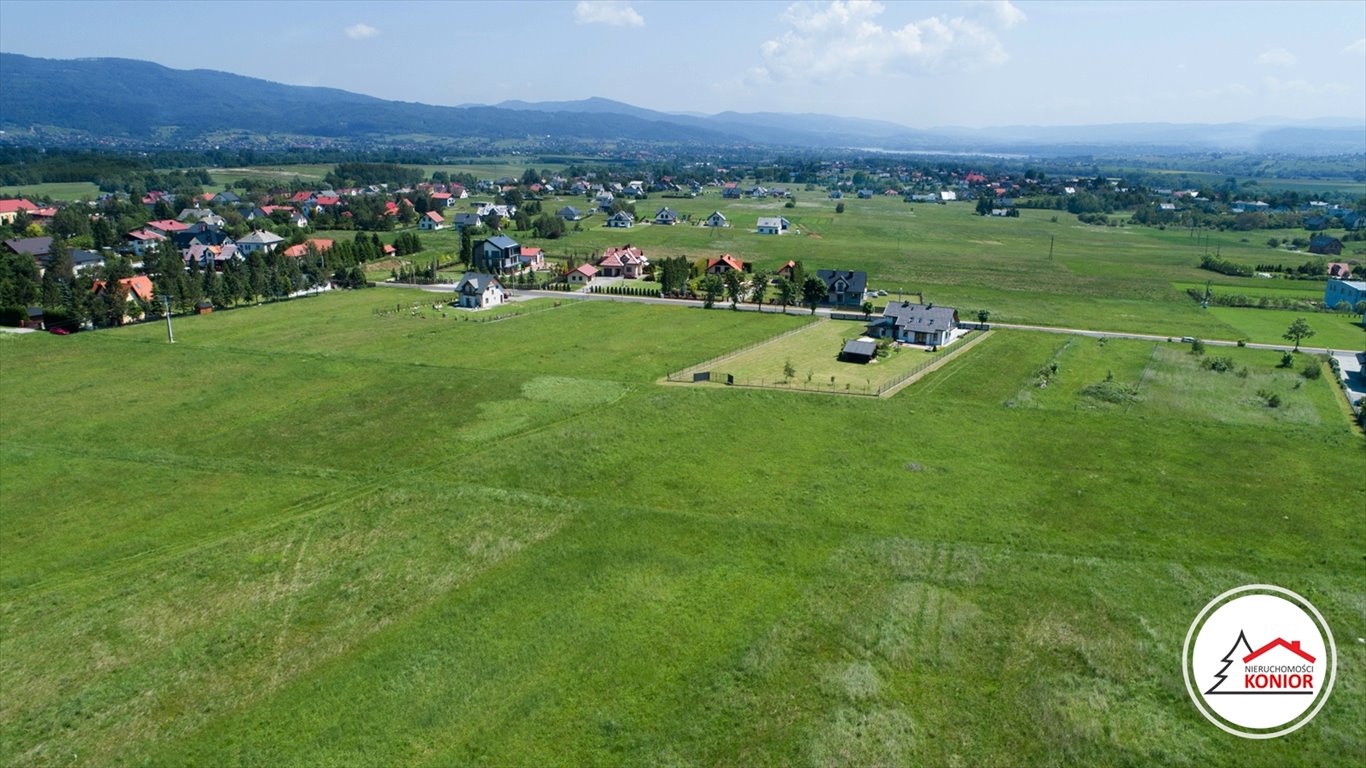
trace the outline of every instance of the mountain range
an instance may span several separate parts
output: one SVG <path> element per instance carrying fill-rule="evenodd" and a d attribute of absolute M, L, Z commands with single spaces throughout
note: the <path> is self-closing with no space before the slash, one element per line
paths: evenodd
<path fill-rule="evenodd" d="M 710 115 L 661 112 L 603 98 L 547 102 L 506 101 L 495 105 L 440 106 L 387 100 L 331 88 L 294 86 L 212 70 L 175 70 L 151 62 L 113 58 L 54 60 L 0 52 L 0 128 L 12 139 L 39 132 L 44 136 L 181 146 L 250 135 L 395 143 L 399 141 L 517 141 L 630 142 L 719 147 L 746 145 L 795 148 L 852 148 L 915 152 L 986 153 L 1063 156 L 1128 152 L 1244 152 L 1323 155 L 1366 152 L 1366 126 L 1349 120 L 1325 119 L 1302 121 L 1275 118 L 1224 124 L 1137 123 L 1101 125 L 917 129 L 890 122 L 821 114 L 751 113 L 726 112 Z"/>

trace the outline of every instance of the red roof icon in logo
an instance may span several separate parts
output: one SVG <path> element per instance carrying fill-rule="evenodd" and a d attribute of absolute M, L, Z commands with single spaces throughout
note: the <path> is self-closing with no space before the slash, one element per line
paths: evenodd
<path fill-rule="evenodd" d="M 1297 640 L 1292 642 L 1288 642 L 1281 638 L 1277 638 L 1247 655 L 1242 659 L 1243 663 L 1248 663 L 1277 647 L 1282 647 L 1287 649 L 1299 656 L 1310 663 L 1315 663 L 1315 658 L 1301 649 L 1301 642 Z"/>

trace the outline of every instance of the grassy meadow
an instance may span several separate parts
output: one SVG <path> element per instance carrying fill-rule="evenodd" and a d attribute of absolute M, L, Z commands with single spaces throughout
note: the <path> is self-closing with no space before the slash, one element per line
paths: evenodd
<path fill-rule="evenodd" d="M 1253 332 L 1252 341 L 1278 344 L 1287 324 L 1272 328 L 1260 309 L 1203 310 L 1185 291 L 1214 278 L 1225 290 L 1273 295 L 1274 290 L 1305 298 L 1321 297 L 1323 283 L 1284 280 L 1237 280 L 1197 268 L 1205 250 L 1250 265 L 1269 260 L 1299 264 L 1311 255 L 1268 249 L 1266 231 L 1191 233 L 1185 230 L 1084 225 L 1065 212 L 1022 210 L 1020 218 L 984 218 L 974 214 L 972 204 L 908 204 L 898 197 L 846 198 L 843 215 L 823 193 L 796 191 L 796 206 L 788 210 L 780 200 L 723 200 L 714 189 L 695 199 L 654 196 L 635 205 L 646 219 L 666 205 L 691 218 L 693 223 L 674 226 L 639 225 L 628 230 L 606 228 L 601 213 L 588 218 L 561 240 L 538 240 L 523 232 L 509 232 L 519 242 L 544 248 L 549 257 L 585 259 L 610 247 L 628 243 L 641 247 L 650 258 L 683 255 L 693 260 L 729 252 L 765 270 L 775 270 L 789 259 L 801 260 L 807 269 L 828 268 L 867 270 L 871 287 L 899 295 L 922 293 L 927 301 L 953 305 L 967 318 L 986 308 L 993 321 L 1235 340 Z M 450 229 L 422 235 L 424 243 L 435 253 L 458 254 L 459 234 Z M 801 234 L 759 235 L 753 230 L 759 216 L 786 216 Z M 718 230 L 694 226 L 714 210 L 722 210 L 733 226 Z M 567 204 L 587 207 L 582 198 L 552 198 L 542 202 L 543 210 L 552 212 Z M 1303 231 L 1276 231 L 1278 238 L 1304 235 Z M 1351 319 L 1329 320 L 1326 314 L 1321 323 L 1351 325 Z"/>
<path fill-rule="evenodd" d="M 1247 376 L 1206 370 L 1183 345 L 998 331 L 891 398 L 833 398 L 778 391 L 654 384 L 658 376 L 809 323 L 805 317 L 604 302 L 532 302 L 524 315 L 491 323 L 430 310 L 433 294 L 377 288 L 177 319 L 173 347 L 157 323 L 65 337 L 0 335 L 0 763 L 7 765 L 492 765 L 1265 765 L 1354 763 L 1366 749 L 1366 684 L 1349 672 L 1366 662 L 1366 583 L 1361 575 L 1364 442 L 1336 404 L 1331 382 L 1275 368 L 1279 353 L 1221 348 Z M 1249 742 L 1216 730 L 1191 706 L 1182 681 L 1179 650 L 1191 619 L 1214 594 L 1244 583 L 1277 583 L 1311 598 L 1336 633 L 1344 674 L 1316 721 L 1287 738 Z M 1137 392 L 1121 403 L 1087 394 L 1109 375 Z M 1254 400 L 1266 387 L 1285 399 L 1274 412 Z M 1041 389 L 1037 373 L 1054 361 L 1059 369 Z"/>

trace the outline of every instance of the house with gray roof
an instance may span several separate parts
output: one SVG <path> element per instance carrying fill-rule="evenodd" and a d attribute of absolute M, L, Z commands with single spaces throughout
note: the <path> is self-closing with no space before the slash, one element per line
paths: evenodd
<path fill-rule="evenodd" d="M 474 266 L 478 271 L 494 274 L 500 274 L 517 271 L 520 267 L 521 245 L 503 234 L 477 242 L 474 248 Z"/>
<path fill-rule="evenodd" d="M 881 317 L 868 324 L 866 334 L 874 338 L 891 338 L 899 342 L 935 346 L 940 346 L 950 341 L 953 332 L 959 325 L 958 314 L 954 308 L 927 304 L 915 304 L 904 301 L 888 303 Z"/>
<path fill-rule="evenodd" d="M 269 253 L 273 252 L 284 239 L 284 238 L 271 232 L 263 230 L 256 230 L 243 237 L 236 243 L 239 251 L 245 255 L 249 255 L 256 252 Z"/>
<path fill-rule="evenodd" d="M 508 297 L 506 289 L 496 275 L 471 271 L 464 274 L 455 289 L 458 306 L 469 309 L 480 309 L 505 303 Z"/>
<path fill-rule="evenodd" d="M 669 226 L 677 224 L 681 219 L 679 213 L 667 207 L 658 210 L 652 222 L 656 225 L 664 225 Z"/>
<path fill-rule="evenodd" d="M 877 341 L 865 337 L 860 337 L 846 342 L 839 356 L 840 361 L 865 364 L 875 359 L 877 351 Z"/>
<path fill-rule="evenodd" d="M 817 276 L 826 283 L 827 296 L 824 303 L 841 307 L 848 307 L 859 308 L 864 302 L 867 290 L 867 273 L 862 271 L 838 270 L 817 270 Z"/>

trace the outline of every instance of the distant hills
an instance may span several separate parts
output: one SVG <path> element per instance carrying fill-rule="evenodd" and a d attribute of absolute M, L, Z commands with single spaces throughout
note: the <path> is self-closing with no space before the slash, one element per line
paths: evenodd
<path fill-rule="evenodd" d="M 439 106 L 386 100 L 330 88 L 293 86 L 211 70 L 176 70 L 145 61 L 122 59 L 50 60 L 0 52 L 0 130 L 20 136 L 39 128 L 43 135 L 167 145 L 185 145 L 249 134 L 391 143 L 406 139 L 438 142 L 442 140 L 628 142 L 721 147 L 742 145 L 802 148 L 864 148 L 897 151 L 1024 154 L 1044 156 L 1067 156 L 1124 152 L 1246 152 L 1317 155 L 1366 152 L 1366 126 L 1332 118 L 1304 121 L 1273 119 L 1215 125 L 1144 123 L 1080 126 L 916 129 L 890 122 L 829 115 L 725 112 L 709 116 L 660 112 L 602 98 L 552 102 L 507 101 L 496 105 Z"/>

